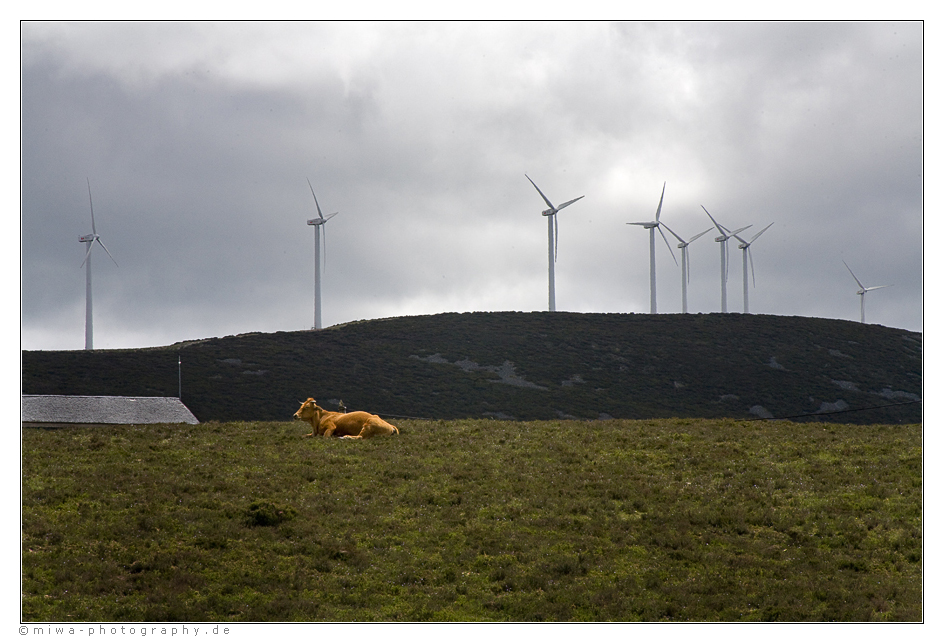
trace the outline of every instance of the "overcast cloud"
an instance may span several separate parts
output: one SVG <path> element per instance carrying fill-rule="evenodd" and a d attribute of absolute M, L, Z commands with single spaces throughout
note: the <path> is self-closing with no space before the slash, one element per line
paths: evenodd
<path fill-rule="evenodd" d="M 867 322 L 922 331 L 922 25 L 918 23 L 476 23 L 435 23 L 24 23 L 22 29 L 22 348 L 77 349 L 84 347 L 85 247 L 77 237 L 91 232 L 86 177 L 91 184 L 97 231 L 119 266 L 98 249 L 94 258 L 95 348 L 140 347 L 247 332 L 309 329 L 313 322 L 313 231 L 305 222 L 316 214 L 306 179 L 310 179 L 324 212 L 341 212 L 327 224 L 322 322 L 327 326 L 359 319 L 456 311 L 547 310 L 547 229 L 543 201 L 524 176 L 528 174 L 554 203 L 587 195 L 559 214 L 556 308 L 584 312 L 649 312 L 649 233 L 625 222 L 650 220 L 666 183 L 662 220 L 686 239 L 712 226 L 701 205 L 729 228 L 775 224 L 752 247 L 757 286 L 750 293 L 751 312 L 859 320 L 859 298 L 843 259 L 866 285 L 895 285 L 867 295 Z M 710 233 L 690 245 L 689 311 L 720 312 L 720 252 Z M 659 313 L 681 312 L 680 273 L 661 238 L 656 241 Z M 728 310 L 742 310 L 740 252 L 731 244 Z"/>

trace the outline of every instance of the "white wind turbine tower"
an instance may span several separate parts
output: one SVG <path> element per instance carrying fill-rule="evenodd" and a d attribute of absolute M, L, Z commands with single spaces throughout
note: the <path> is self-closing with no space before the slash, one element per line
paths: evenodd
<path fill-rule="evenodd" d="M 843 262 L 860 288 L 857 293 L 860 297 L 860 305 L 861 323 L 865 324 L 865 294 L 870 291 L 888 287 L 893 285 L 886 285 L 870 287 L 865 287 L 854 274 L 843 259 Z"/>
<path fill-rule="evenodd" d="M 681 250 L 682 264 L 681 262 L 682 280 L 682 286 L 681 290 L 682 296 L 682 313 L 688 313 L 687 306 L 687 284 L 690 278 L 690 266 L 688 260 L 688 246 L 695 240 L 711 231 L 710 228 L 690 238 L 687 242 L 669 228 L 666 224 L 662 224 L 679 242 L 678 246 Z"/>
<path fill-rule="evenodd" d="M 743 290 L 744 312 L 745 314 L 749 313 L 748 286 L 747 272 L 748 262 L 750 258 L 751 278 L 756 288 L 756 281 L 754 278 L 754 270 L 750 245 L 757 239 L 768 229 L 775 223 L 773 222 L 767 226 L 751 238 L 750 241 L 746 241 L 735 233 L 731 233 L 740 243 L 738 248 L 743 250 L 742 258 L 743 268 Z"/>
<path fill-rule="evenodd" d="M 726 290 L 728 253 L 727 242 L 730 237 L 750 227 L 750 225 L 740 228 L 734 231 L 729 231 L 717 223 L 704 206 L 701 206 L 721 234 L 713 240 L 719 242 L 721 251 L 721 285 L 722 307 L 722 313 L 727 313 L 727 294 Z"/>
<path fill-rule="evenodd" d="M 549 272 L 549 311 L 556 311 L 554 265 L 556 260 L 557 240 L 557 213 L 564 208 L 583 198 L 582 196 L 563 203 L 555 207 L 553 204 L 527 175 L 526 176 L 544 200 L 548 206 L 547 210 L 542 211 L 542 216 L 548 217 L 548 250 Z"/>
<path fill-rule="evenodd" d="M 92 292 L 92 258 L 91 254 L 94 243 L 97 242 L 105 251 L 117 266 L 117 263 L 104 245 L 96 231 L 90 186 L 88 179 L 87 182 L 90 204 L 90 209 L 93 233 L 79 237 L 79 242 L 87 244 L 87 251 L 83 263 L 86 268 L 86 317 L 85 340 L 85 349 L 89 350 L 93 349 L 93 315 Z"/>
<path fill-rule="evenodd" d="M 645 222 L 632 222 L 627 225 L 637 225 L 642 226 L 650 232 L 650 313 L 657 314 L 656 293 L 656 276 L 655 253 L 655 230 L 658 229 L 671 253 L 674 261 L 678 266 L 678 263 L 664 233 L 661 229 L 662 224 L 659 220 L 664 197 L 665 184 L 664 182 L 662 193 L 655 217 L 655 221 Z"/>
<path fill-rule="evenodd" d="M 314 277 L 315 281 L 314 292 L 314 325 L 313 329 L 322 329 L 321 301 L 321 277 L 322 261 L 321 250 L 322 246 L 321 233 L 321 229 L 327 221 L 337 215 L 337 212 L 328 215 L 327 217 L 323 216 L 315 194 L 309 180 L 306 178 L 315 201 L 318 214 L 317 218 L 307 220 L 307 224 L 314 227 L 314 254 L 315 260 Z M 326 256 L 326 233 L 325 235 L 325 258 Z"/>

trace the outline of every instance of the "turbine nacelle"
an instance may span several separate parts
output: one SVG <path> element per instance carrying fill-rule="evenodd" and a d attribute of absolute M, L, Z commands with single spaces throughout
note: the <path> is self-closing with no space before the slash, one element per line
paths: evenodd
<path fill-rule="evenodd" d="M 93 242 L 100 237 L 94 234 L 93 234 L 90 234 L 79 237 L 79 242 L 82 243 Z"/>
<path fill-rule="evenodd" d="M 548 209 L 541 212 L 542 216 L 552 216 L 556 214 L 557 210 L 555 209 Z"/>
<path fill-rule="evenodd" d="M 310 225 L 315 226 L 324 224 L 333 217 L 339 213 L 333 213 L 325 217 L 320 217 L 312 219 L 307 220 L 307 224 Z"/>

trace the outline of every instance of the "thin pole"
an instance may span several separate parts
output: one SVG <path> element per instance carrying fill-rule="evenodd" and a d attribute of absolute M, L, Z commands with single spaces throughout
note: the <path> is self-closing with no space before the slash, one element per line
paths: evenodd
<path fill-rule="evenodd" d="M 314 329 L 322 329 L 321 308 L 321 268 L 320 245 L 320 224 L 314 226 L 315 230 L 315 310 Z"/>
<path fill-rule="evenodd" d="M 726 239 L 723 239 L 719 244 L 721 251 L 721 285 L 722 307 L 722 313 L 727 313 L 726 282 L 726 256 L 725 249 Z"/>
<path fill-rule="evenodd" d="M 687 259 L 687 245 L 682 247 L 681 254 L 682 252 L 682 283 L 681 287 L 682 297 L 682 313 L 687 313 Z"/>
<path fill-rule="evenodd" d="M 553 218 L 557 214 L 552 214 L 547 217 L 548 223 L 548 238 L 549 242 L 548 246 L 549 268 L 549 311 L 553 312 L 556 310 L 555 291 L 554 254 L 554 235 Z"/>
<path fill-rule="evenodd" d="M 178 353 L 178 399 L 182 401 L 182 393 L 181 364 L 181 359 Z"/>
<path fill-rule="evenodd" d="M 92 298 L 92 268 L 91 270 L 92 257 L 90 251 L 93 241 L 87 242 L 86 277 L 86 317 L 85 340 L 85 350 L 93 350 L 93 329 Z"/>
<path fill-rule="evenodd" d="M 657 313 L 656 294 L 656 277 L 655 254 L 655 239 L 654 235 L 655 227 L 650 227 L 650 300 L 650 310 L 651 314 Z"/>
<path fill-rule="evenodd" d="M 749 314 L 748 285 L 748 277 L 747 273 L 748 265 L 748 250 L 746 247 L 743 251 L 743 287 L 744 309 L 745 314 Z"/>

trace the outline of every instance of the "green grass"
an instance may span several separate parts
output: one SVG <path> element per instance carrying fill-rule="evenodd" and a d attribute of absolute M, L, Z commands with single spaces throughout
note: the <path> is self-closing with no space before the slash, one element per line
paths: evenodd
<path fill-rule="evenodd" d="M 303 423 L 246 422 L 64 430 L 22 429 L 23 617 L 27 621 L 146 621 L 487 620 L 491 621 L 640 620 L 918 621 L 922 619 L 921 426 L 861 426 L 674 419 L 653 421 L 400 421 L 401 436 L 367 441 L 305 439 Z"/>

